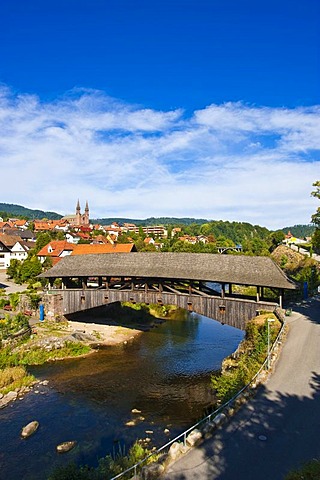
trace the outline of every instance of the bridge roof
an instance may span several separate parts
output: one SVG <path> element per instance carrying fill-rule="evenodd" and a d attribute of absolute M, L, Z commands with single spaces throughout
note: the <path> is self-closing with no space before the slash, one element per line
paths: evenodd
<path fill-rule="evenodd" d="M 295 289 L 294 283 L 290 281 L 278 266 L 268 257 L 247 256 L 239 255 L 204 254 L 192 253 L 154 253 L 138 252 L 132 253 L 99 254 L 72 256 L 64 257 L 59 263 L 39 276 L 46 278 L 103 276 L 120 277 L 129 277 L 208 281 L 246 285 L 265 286 L 287 289 Z"/>

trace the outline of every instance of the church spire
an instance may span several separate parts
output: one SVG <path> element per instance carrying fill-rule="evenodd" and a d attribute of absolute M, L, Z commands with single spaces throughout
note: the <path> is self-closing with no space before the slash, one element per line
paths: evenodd
<path fill-rule="evenodd" d="M 76 207 L 76 213 L 78 213 L 79 212 L 80 214 L 80 204 L 79 199 L 78 199 Z"/>
<path fill-rule="evenodd" d="M 88 212 L 89 212 L 88 201 L 86 201 L 85 211 Z"/>

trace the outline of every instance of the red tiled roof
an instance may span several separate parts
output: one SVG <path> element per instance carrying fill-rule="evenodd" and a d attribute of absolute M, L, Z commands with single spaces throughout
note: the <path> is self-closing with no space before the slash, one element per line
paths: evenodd
<path fill-rule="evenodd" d="M 89 234 L 85 234 L 85 233 L 78 232 L 77 235 L 79 237 L 83 239 L 84 240 L 90 240 L 91 238 Z"/>
<path fill-rule="evenodd" d="M 8 221 L 3 221 L 5 222 L 0 222 L 0 228 L 9 227 L 13 227 L 12 223 Z"/>
<path fill-rule="evenodd" d="M 54 240 L 50 242 L 45 246 L 38 252 L 37 256 L 43 257 L 47 256 L 52 258 L 55 257 L 60 257 L 61 253 L 64 251 L 71 251 L 74 249 L 75 245 L 66 241 L 67 240 Z M 52 251 L 48 251 L 49 247 L 51 247 Z"/>
<path fill-rule="evenodd" d="M 0 233 L 0 240 L 6 247 L 10 247 L 14 246 L 17 242 L 22 242 L 22 238 L 16 235 L 9 235 L 5 233 Z"/>
<path fill-rule="evenodd" d="M 105 244 L 109 243 L 108 238 L 102 235 L 98 235 L 94 237 L 93 240 L 94 243 L 100 243 Z"/>
<path fill-rule="evenodd" d="M 15 226 L 23 226 L 28 222 L 25 220 L 21 220 L 19 219 L 14 222 Z"/>
<path fill-rule="evenodd" d="M 44 220 L 46 221 L 36 220 L 34 222 L 34 227 L 36 231 L 44 230 L 45 231 L 50 231 L 55 229 L 55 227 L 60 226 L 64 226 L 68 223 L 66 220 L 62 219 L 58 220 Z"/>
<path fill-rule="evenodd" d="M 81 255 L 94 254 L 117 253 L 128 253 L 132 252 L 135 248 L 134 244 L 81 244 L 77 244 L 73 250 L 72 255 Z"/>

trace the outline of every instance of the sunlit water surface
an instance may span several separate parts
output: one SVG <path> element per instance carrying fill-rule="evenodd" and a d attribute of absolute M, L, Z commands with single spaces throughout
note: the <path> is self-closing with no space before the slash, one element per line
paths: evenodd
<path fill-rule="evenodd" d="M 17 480 L 46 479 L 54 468 L 72 462 L 96 466 L 98 458 L 131 444 L 138 438 L 151 438 L 151 445 L 160 446 L 200 419 L 213 400 L 210 384 L 210 373 L 220 368 L 222 360 L 236 349 L 243 336 L 243 332 L 202 316 L 190 314 L 185 319 L 169 320 L 148 332 L 144 332 L 126 345 L 105 348 L 85 358 L 61 361 L 29 369 L 37 378 L 50 380 L 48 386 L 39 386 L 22 400 L 18 400 L 0 412 L 0 480 Z M 32 420 L 38 420 L 41 426 L 34 435 L 23 441 L 20 437 L 21 428 Z M 66 440 L 77 440 L 77 447 L 66 454 L 56 454 L 56 445 Z M 135 426 L 126 426 L 127 422 L 141 417 Z M 133 414 L 132 409 L 139 409 L 142 414 Z M 170 433 L 163 433 L 166 428 Z"/>

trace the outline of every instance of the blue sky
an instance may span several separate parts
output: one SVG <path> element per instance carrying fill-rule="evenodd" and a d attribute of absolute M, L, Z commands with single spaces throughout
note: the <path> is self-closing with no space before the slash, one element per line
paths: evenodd
<path fill-rule="evenodd" d="M 308 223 L 317 206 L 317 200 L 310 196 L 313 182 L 320 179 L 320 4 L 319 0 L 135 0 L 12 0 L 0 4 L 0 129 L 1 201 L 71 214 L 79 196 L 83 205 L 88 198 L 92 216 L 118 216 L 140 218 L 151 216 L 193 216 L 202 218 L 245 221 L 275 228 L 298 223 Z"/>

